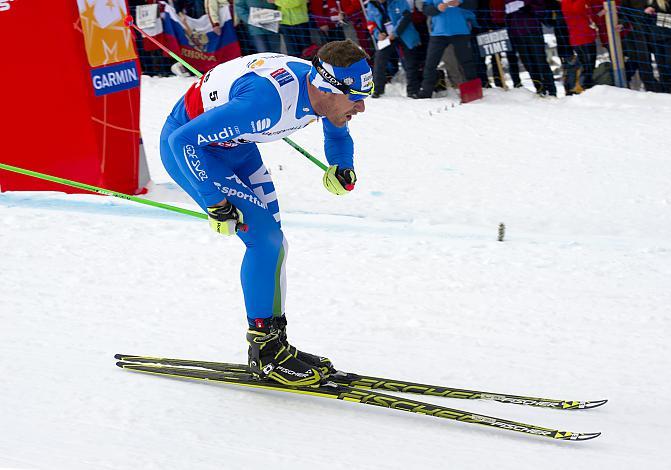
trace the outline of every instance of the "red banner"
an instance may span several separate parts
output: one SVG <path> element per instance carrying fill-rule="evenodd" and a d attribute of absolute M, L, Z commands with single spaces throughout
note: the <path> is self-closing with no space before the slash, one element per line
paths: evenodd
<path fill-rule="evenodd" d="M 0 115 L 3 149 L 0 162 L 121 192 L 136 194 L 142 191 L 144 182 L 139 182 L 140 148 L 139 112 L 141 90 L 137 87 L 97 97 L 84 38 L 87 26 L 111 26 L 100 12 L 105 8 L 125 6 L 125 0 L 85 0 L 58 2 L 47 0 L 12 0 L 10 9 L 0 12 L 0 40 L 3 45 L 3 62 L 7 72 L 0 74 L 0 88 L 3 94 L 3 111 Z M 70 192 L 82 192 L 76 189 L 0 170 L 0 190 L 46 190 Z M 77 4 L 90 8 L 91 18 L 101 24 L 83 26 Z M 92 46 L 98 52 L 111 52 L 110 43 Z M 34 18 L 45 18 L 37 26 Z M 135 58 L 135 70 L 140 71 L 139 64 Z M 97 7 L 98 19 L 93 15 Z M 31 30 L 39 27 L 39 34 Z"/>

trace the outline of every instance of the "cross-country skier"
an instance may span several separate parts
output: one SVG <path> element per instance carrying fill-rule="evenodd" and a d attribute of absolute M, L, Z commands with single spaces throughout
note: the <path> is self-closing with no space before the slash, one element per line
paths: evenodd
<path fill-rule="evenodd" d="M 195 83 L 177 103 L 163 126 L 160 141 L 160 151 L 163 164 L 170 175 L 208 214 L 211 228 L 222 235 L 237 235 L 247 246 L 241 269 L 241 278 L 248 321 L 249 365 L 259 377 L 271 379 L 284 384 L 301 386 L 318 384 L 334 370 L 329 359 L 299 351 L 288 343 L 284 308 L 287 243 L 281 228 L 279 207 L 272 179 L 265 167 L 256 144 L 281 139 L 322 117 L 325 155 L 330 166 L 323 176 L 323 184 L 332 194 L 345 195 L 354 188 L 356 177 L 353 167 L 353 142 L 346 124 L 353 116 L 366 110 L 363 100 L 373 92 L 372 73 L 367 61 L 368 55 L 356 44 L 349 40 L 329 42 L 321 48 L 312 63 L 290 56 L 268 53 L 245 56 L 216 66 Z"/>

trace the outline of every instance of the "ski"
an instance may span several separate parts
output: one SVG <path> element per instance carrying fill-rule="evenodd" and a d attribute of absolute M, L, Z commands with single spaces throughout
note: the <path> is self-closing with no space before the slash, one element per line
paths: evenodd
<path fill-rule="evenodd" d="M 210 369 L 179 367 L 157 364 L 118 361 L 116 365 L 126 370 L 163 376 L 224 383 L 239 386 L 282 392 L 294 393 L 358 403 L 459 421 L 464 423 L 475 424 L 548 438 L 555 440 L 574 441 L 590 440 L 597 437 L 602 433 L 578 433 L 547 428 L 500 418 L 477 414 L 466 411 L 425 403 L 331 382 L 313 387 L 292 387 L 273 382 L 256 379 L 251 373 L 243 371 L 219 371 Z"/>
<path fill-rule="evenodd" d="M 604 405 L 608 400 L 584 401 L 575 401 L 551 399 L 463 389 L 382 378 L 351 373 L 338 372 L 329 376 L 329 380 L 338 384 L 363 389 L 378 390 L 462 399 L 486 400 L 530 406 L 563 410 L 588 409 Z M 252 373 L 247 365 L 241 364 L 151 357 L 117 354 L 115 358 L 122 361 L 146 364 L 157 364 L 184 367 L 194 367 L 223 372 L 231 372 Z"/>

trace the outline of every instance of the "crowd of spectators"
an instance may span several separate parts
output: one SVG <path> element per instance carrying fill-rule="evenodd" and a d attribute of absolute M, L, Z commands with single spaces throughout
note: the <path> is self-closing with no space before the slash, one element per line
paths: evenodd
<path fill-rule="evenodd" d="M 229 0 L 171 0 L 167 0 L 179 13 L 195 18 L 208 15 L 215 33 L 222 34 L 218 12 L 221 7 L 229 8 L 234 20 L 235 30 L 243 55 L 259 52 L 280 52 L 310 60 L 323 43 L 348 37 L 356 41 L 371 57 L 374 73 L 375 99 L 383 95 L 387 84 L 400 68 L 404 69 L 407 97 L 428 99 L 447 82 L 455 86 L 478 78 L 483 87 L 506 86 L 494 63 L 503 63 L 514 87 L 522 87 L 521 66 L 526 71 L 538 95 L 557 95 L 556 81 L 560 81 L 567 95 L 578 93 L 595 85 L 598 63 L 606 64 L 610 62 L 604 5 L 602 0 Z M 618 0 L 619 24 L 615 27 L 622 41 L 628 82 L 637 79 L 647 91 L 671 93 L 671 0 Z M 494 57 L 481 57 L 476 39 L 478 34 L 506 28 L 510 49 Z M 250 7 L 281 11 L 281 20 L 277 32 L 249 23 Z M 157 53 L 145 53 L 141 55 L 146 74 L 168 74 L 170 61 Z M 131 0 L 131 7 L 157 0 Z M 600 83 L 608 83 L 608 73 L 599 77 Z M 443 63 L 446 73 L 437 67 Z"/>

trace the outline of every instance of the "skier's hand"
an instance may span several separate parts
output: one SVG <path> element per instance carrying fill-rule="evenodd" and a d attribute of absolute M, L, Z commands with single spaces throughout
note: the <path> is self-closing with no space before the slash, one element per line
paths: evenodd
<path fill-rule="evenodd" d="M 248 226 L 242 222 L 244 221 L 242 212 L 229 202 L 224 205 L 213 206 L 207 208 L 209 224 L 214 231 L 220 234 L 228 236 L 233 235 L 239 230 L 245 232 L 248 230 Z"/>
<path fill-rule="evenodd" d="M 350 168 L 339 169 L 337 165 L 331 165 L 325 173 L 323 177 L 323 185 L 328 191 L 336 195 L 343 195 L 353 190 L 357 179 L 354 170 Z"/>

